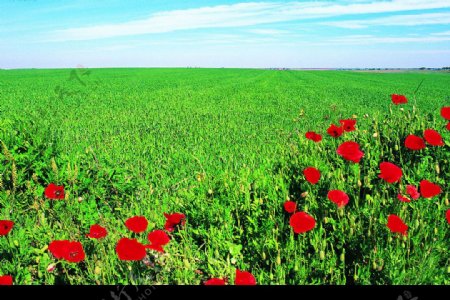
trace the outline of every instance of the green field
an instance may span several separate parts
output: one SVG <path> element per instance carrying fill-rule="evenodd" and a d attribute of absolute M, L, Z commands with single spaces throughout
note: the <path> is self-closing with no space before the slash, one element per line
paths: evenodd
<path fill-rule="evenodd" d="M 251 272 L 260 284 L 450 284 L 450 227 L 445 218 L 448 202 L 450 171 L 450 134 L 440 113 L 441 106 L 450 106 L 450 73 L 364 73 L 345 71 L 285 71 L 241 69 L 105 69 L 61 70 L 0 70 L 0 138 L 2 142 L 0 173 L 0 220 L 13 220 L 15 226 L 7 236 L 0 236 L 0 274 L 12 274 L 15 284 L 106 284 L 127 283 L 150 284 L 201 284 L 209 278 L 226 278 L 233 285 L 236 268 Z M 185 213 L 186 224 L 170 233 L 171 240 L 163 254 L 149 250 L 145 261 L 120 261 L 114 250 L 121 237 L 134 237 L 147 244 L 147 231 L 164 228 L 164 213 Z M 46 248 L 52 240 L 81 241 L 87 258 L 79 264 L 56 260 Z M 420 198 L 409 203 L 399 201 L 396 194 L 408 184 L 417 186 L 423 178 L 442 186 L 442 194 L 430 199 Z M 313 230 L 298 235 L 293 232 L 283 205 L 287 199 L 295 201 L 300 211 L 307 211 L 318 222 Z M 429 127 L 441 132 L 446 145 L 411 152 L 403 146 L 407 134 L 421 135 Z M 357 140 L 365 154 L 360 164 L 349 163 L 335 153 L 340 143 Z M 403 168 L 401 183 L 389 184 L 378 178 L 381 161 L 393 162 Z M 357 129 L 336 139 L 325 134 L 329 124 L 356 117 Z M 145 216 L 150 223 L 146 233 L 134 234 L 124 226 L 125 220 L 136 215 Z M 391 233 L 386 225 L 389 214 L 399 215 L 409 227 L 407 237 Z M 66 200 L 55 201 L 44 198 L 44 188 L 51 183 L 65 185 Z M 343 189 L 350 197 L 350 204 L 340 209 L 326 197 L 330 189 Z M 302 169 L 312 165 L 321 171 L 322 179 L 313 186 L 303 179 Z M 109 235 L 101 241 L 87 238 L 90 226 L 97 223 L 107 228 Z M 393 106 L 390 97 L 393 93 L 407 95 L 409 104 Z M 316 131 L 324 136 L 319 144 L 304 138 L 307 131 Z"/>

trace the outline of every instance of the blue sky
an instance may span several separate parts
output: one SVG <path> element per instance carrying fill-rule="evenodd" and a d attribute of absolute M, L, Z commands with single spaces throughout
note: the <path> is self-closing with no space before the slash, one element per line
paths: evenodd
<path fill-rule="evenodd" d="M 278 0 L 260 1 L 177 0 L 0 0 L 0 68 L 46 68 L 86 66 L 90 67 L 304 67 L 334 68 L 339 67 L 435 67 L 450 66 L 450 0 L 396 0 L 284 1 Z"/>

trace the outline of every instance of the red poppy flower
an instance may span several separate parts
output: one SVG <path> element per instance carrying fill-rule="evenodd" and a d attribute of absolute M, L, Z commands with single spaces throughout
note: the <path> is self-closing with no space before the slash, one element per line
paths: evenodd
<path fill-rule="evenodd" d="M 446 212 L 446 218 L 448 223 L 450 224 L 450 210 L 449 208 Z"/>
<path fill-rule="evenodd" d="M 149 240 L 151 244 L 146 246 L 146 248 L 147 248 L 161 252 L 164 252 L 163 247 L 162 247 L 170 242 L 170 239 L 168 235 L 162 230 L 155 230 L 148 234 L 148 240 Z"/>
<path fill-rule="evenodd" d="M 450 121 L 448 124 L 447 122 L 446 129 L 450 131 Z"/>
<path fill-rule="evenodd" d="M 420 196 L 420 194 L 415 186 L 409 185 L 406 186 L 406 191 L 407 193 L 412 199 L 417 200 Z"/>
<path fill-rule="evenodd" d="M 364 155 L 364 152 L 361 151 L 358 143 L 352 141 L 349 141 L 342 143 L 337 149 L 336 153 L 345 159 L 351 161 L 355 163 L 359 163 L 361 159 Z"/>
<path fill-rule="evenodd" d="M 293 214 L 290 219 L 290 225 L 293 229 L 295 233 L 300 234 L 298 233 L 303 233 L 311 230 L 315 227 L 316 223 L 315 219 L 311 216 L 305 212 L 298 212 L 294 214 Z"/>
<path fill-rule="evenodd" d="M 405 140 L 405 147 L 411 150 L 420 150 L 425 148 L 426 147 L 425 143 L 423 139 L 417 136 L 413 135 L 408 135 Z"/>
<path fill-rule="evenodd" d="M 169 214 L 164 213 L 164 215 L 166 218 L 165 229 L 170 232 L 174 230 L 176 226 L 180 224 L 183 226 L 185 223 L 185 215 L 181 213 L 177 213 Z"/>
<path fill-rule="evenodd" d="M 320 142 L 322 140 L 322 136 L 319 134 L 315 132 L 311 131 L 310 131 L 305 134 L 305 136 L 306 138 L 315 142 Z"/>
<path fill-rule="evenodd" d="M 77 263 L 84 260 L 85 258 L 85 254 L 81 243 L 79 242 L 70 242 L 69 244 L 67 256 L 66 255 L 65 259 L 70 262 Z"/>
<path fill-rule="evenodd" d="M 53 183 L 50 183 L 46 188 L 44 192 L 45 197 L 49 198 L 47 199 L 58 200 L 65 199 L 65 197 L 64 186 L 58 186 Z"/>
<path fill-rule="evenodd" d="M 420 183 L 420 192 L 423 198 L 430 198 L 439 195 L 441 192 L 442 191 L 439 185 L 429 182 L 431 181 L 426 180 L 422 180 Z"/>
<path fill-rule="evenodd" d="M 401 201 L 404 202 L 411 202 L 411 201 L 408 197 L 401 195 L 403 194 L 398 194 L 397 198 Z"/>
<path fill-rule="evenodd" d="M 204 282 L 204 285 L 225 285 L 226 283 L 226 281 L 222 279 L 216 278 L 212 278 Z"/>
<path fill-rule="evenodd" d="M 312 184 L 316 184 L 320 179 L 321 178 L 321 174 L 319 170 L 313 167 L 307 167 L 303 172 L 304 175 L 306 180 L 310 183 Z"/>
<path fill-rule="evenodd" d="M 379 177 L 389 183 L 393 183 L 398 182 L 401 178 L 403 174 L 401 168 L 392 163 L 388 162 L 384 162 L 380 163 L 380 172 Z"/>
<path fill-rule="evenodd" d="M 237 269 L 236 268 L 235 285 L 256 285 L 256 280 L 253 275 L 249 272 L 245 271 L 241 271 Z"/>
<path fill-rule="evenodd" d="M 348 119 L 346 120 L 341 120 L 339 121 L 342 125 L 344 131 L 347 132 L 355 131 L 356 130 L 355 126 L 357 121 L 353 119 Z"/>
<path fill-rule="evenodd" d="M 427 143 L 433 146 L 443 146 L 444 144 L 442 137 L 438 132 L 432 129 L 428 129 L 424 131 L 424 137 Z"/>
<path fill-rule="evenodd" d="M 49 244 L 48 249 L 53 255 L 56 259 L 63 259 L 70 262 L 77 263 L 85 259 L 85 254 L 81 243 L 74 241 L 73 242 L 66 240 L 59 240 L 57 241 L 53 241 Z"/>
<path fill-rule="evenodd" d="M 138 261 L 143 259 L 146 255 L 146 251 L 145 246 L 140 243 L 135 239 L 121 238 L 118 243 L 116 247 L 116 253 L 117 253 L 120 260 L 129 261 Z"/>
<path fill-rule="evenodd" d="M 403 95 L 393 94 L 391 96 L 392 101 L 395 105 L 404 104 L 408 102 L 407 98 Z"/>
<path fill-rule="evenodd" d="M 327 129 L 327 133 L 331 136 L 335 138 L 339 137 L 343 134 L 344 130 L 344 127 L 342 125 L 340 126 L 339 127 L 334 124 L 331 124 L 329 128 Z"/>
<path fill-rule="evenodd" d="M 147 230 L 148 222 L 146 218 L 142 216 L 136 216 L 126 220 L 125 225 L 128 229 L 136 233 L 141 233 Z"/>
<path fill-rule="evenodd" d="M 103 238 L 107 236 L 107 230 L 103 227 L 97 224 L 90 226 L 90 232 L 86 236 L 90 238 L 98 239 Z"/>
<path fill-rule="evenodd" d="M 396 233 L 400 233 L 404 235 L 408 234 L 407 233 L 408 227 L 402 220 L 402 219 L 395 215 L 392 214 L 388 216 L 388 221 L 387 226 L 390 230 L 391 232 Z"/>
<path fill-rule="evenodd" d="M 450 106 L 446 107 L 442 107 L 441 110 L 441 115 L 444 119 L 449 120 L 450 120 Z"/>
<path fill-rule="evenodd" d="M 0 276 L 0 285 L 13 285 L 13 279 L 11 275 L 2 275 L 4 276 Z"/>
<path fill-rule="evenodd" d="M 8 234 L 12 229 L 14 225 L 14 222 L 9 220 L 0 220 L 0 236 L 4 236 Z"/>
<path fill-rule="evenodd" d="M 327 196 L 329 200 L 330 200 L 336 204 L 337 204 L 338 207 L 342 207 L 348 204 L 349 200 L 349 196 L 344 192 L 340 190 L 333 190 L 329 191 Z"/>
<path fill-rule="evenodd" d="M 291 213 L 295 212 L 296 208 L 296 203 L 292 201 L 286 201 L 284 204 L 284 208 L 286 212 Z"/>

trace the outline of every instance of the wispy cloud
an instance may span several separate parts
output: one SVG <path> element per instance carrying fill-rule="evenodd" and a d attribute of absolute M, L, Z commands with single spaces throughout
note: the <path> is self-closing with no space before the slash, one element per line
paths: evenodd
<path fill-rule="evenodd" d="M 450 8 L 450 0 L 394 0 L 389 1 L 346 3 L 337 4 L 332 2 L 319 1 L 299 2 L 255 2 L 213 6 L 190 9 L 166 11 L 153 14 L 145 19 L 126 22 L 85 27 L 70 28 L 52 32 L 46 40 L 53 41 L 82 40 L 90 40 L 126 36 L 161 33 L 192 29 L 240 27 L 298 20 L 317 19 L 335 16 L 380 13 L 441 8 Z"/>
<path fill-rule="evenodd" d="M 331 39 L 330 41 L 334 44 L 343 44 L 362 45 L 371 44 L 369 45 L 378 44 L 389 44 L 412 43 L 421 43 L 419 44 L 428 43 L 432 43 L 445 42 L 450 41 L 450 36 L 415 36 L 411 37 L 397 36 L 381 37 L 370 35 L 351 35 L 347 36 L 343 36 Z"/>
<path fill-rule="evenodd" d="M 450 13 L 428 13 L 426 14 L 421 14 L 399 15 L 379 18 L 371 19 L 358 20 L 344 21 L 328 22 L 323 24 L 332 26 L 350 29 L 357 29 L 366 28 L 370 26 L 414 26 L 423 25 L 446 24 L 450 24 Z"/>

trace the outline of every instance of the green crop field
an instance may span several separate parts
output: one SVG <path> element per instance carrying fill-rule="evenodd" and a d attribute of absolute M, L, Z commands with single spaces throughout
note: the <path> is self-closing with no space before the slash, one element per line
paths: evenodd
<path fill-rule="evenodd" d="M 450 284 L 450 226 L 448 222 L 450 171 L 450 131 L 446 130 L 447 121 L 441 115 L 441 108 L 450 105 L 450 74 L 437 72 L 371 73 L 343 71 L 288 71 L 241 69 L 60 69 L 56 70 L 0 70 L 0 219 L 14 222 L 12 229 L 0 237 L 0 275 L 12 275 L 15 284 L 202 284 L 213 277 L 235 284 L 236 270 L 251 272 L 258 284 Z M 117 245 L 121 238 L 137 239 L 139 246 L 150 244 L 147 235 L 154 230 L 164 230 L 170 239 L 161 252 L 146 248 L 144 259 L 122 260 Z M 427 141 L 425 149 L 413 151 L 405 147 L 405 138 L 411 134 L 421 137 L 428 128 L 438 131 L 444 140 L 444 146 L 433 146 Z M 297 212 L 305 212 L 315 220 L 314 228 L 297 234 L 290 225 L 291 215 L 283 208 L 287 200 L 295 202 Z M 59 239 L 80 242 L 83 249 L 71 253 L 75 256 L 85 252 L 78 262 L 63 259 L 48 246 Z M 356 141 L 364 155 L 358 164 L 337 155 L 336 149 L 346 141 Z M 381 162 L 392 162 L 403 171 L 400 181 L 389 183 L 379 177 Z M 327 128 L 343 119 L 356 119 L 356 129 L 335 138 L 327 134 Z M 124 223 L 133 216 L 144 216 L 149 222 L 142 233 L 131 232 Z M 350 197 L 347 205 L 339 207 L 326 196 L 330 190 L 342 190 Z M 398 194 L 406 195 L 406 185 L 420 186 L 421 197 L 406 203 L 398 199 Z M 397 215 L 408 226 L 403 235 L 387 226 L 389 215 Z M 65 187 L 63 199 L 49 199 L 45 191 L 51 183 Z M 172 230 L 167 230 L 165 214 L 182 213 L 186 218 Z M 317 184 L 308 183 L 302 171 L 307 167 L 317 168 L 322 175 Z M 109 234 L 101 240 L 86 236 L 94 223 L 103 226 Z M 429 197 L 424 196 L 424 179 L 439 186 L 441 192 Z M 390 94 L 405 94 L 408 104 L 393 105 Z M 318 143 L 304 137 L 309 130 L 323 135 Z"/>

